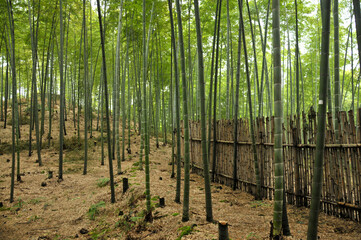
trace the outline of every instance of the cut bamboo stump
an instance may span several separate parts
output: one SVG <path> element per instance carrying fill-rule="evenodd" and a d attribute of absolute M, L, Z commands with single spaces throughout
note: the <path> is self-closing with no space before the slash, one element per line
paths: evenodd
<path fill-rule="evenodd" d="M 219 235 L 218 239 L 221 240 L 229 240 L 228 229 L 228 223 L 225 221 L 219 221 L 218 224 L 218 229 Z"/>
<path fill-rule="evenodd" d="M 164 206 L 165 208 L 165 201 L 164 197 L 160 198 L 159 199 L 159 207 L 163 208 Z"/>
<path fill-rule="evenodd" d="M 128 182 L 128 178 L 123 178 L 123 193 L 124 193 L 128 190 L 129 186 Z"/>

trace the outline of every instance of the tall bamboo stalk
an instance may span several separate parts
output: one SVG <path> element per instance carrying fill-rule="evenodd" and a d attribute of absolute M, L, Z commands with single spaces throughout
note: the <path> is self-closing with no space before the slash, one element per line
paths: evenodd
<path fill-rule="evenodd" d="M 241 53 L 242 35 L 242 31 L 241 29 L 242 25 L 239 17 L 239 22 L 238 43 L 238 48 L 237 63 L 236 82 L 236 86 L 234 104 L 234 117 L 233 121 L 234 127 L 234 133 L 233 137 L 234 141 L 233 150 L 233 190 L 236 190 L 237 186 L 238 179 L 237 178 L 237 167 L 238 145 L 238 131 L 239 101 L 240 75 L 241 67 L 240 69 L 241 59 Z"/>
<path fill-rule="evenodd" d="M 198 73 L 199 91 L 201 106 L 201 126 L 202 132 L 201 136 L 203 168 L 204 173 L 205 191 L 206 213 L 206 220 L 212 223 L 213 219 L 212 208 L 211 187 L 210 182 L 208 161 L 207 157 L 206 132 L 206 107 L 205 100 L 204 77 L 204 71 L 203 54 L 202 37 L 200 20 L 199 7 L 198 0 L 194 0 L 194 6 L 196 27 L 197 37 L 198 63 Z"/>
<path fill-rule="evenodd" d="M 179 83 L 178 62 L 176 44 L 175 33 L 174 28 L 173 17 L 172 8 L 172 4 L 171 0 L 168 0 L 169 11 L 170 15 L 171 31 L 171 37 L 173 53 L 174 66 L 175 78 L 175 97 L 176 119 L 176 129 L 177 151 L 176 157 L 177 165 L 177 170 L 176 174 L 177 180 L 176 191 L 175 202 L 180 203 L 180 199 L 181 179 L 181 170 L 180 166 L 181 162 L 180 157 L 181 146 L 180 141 L 180 115 L 179 94 Z"/>
<path fill-rule="evenodd" d="M 116 82 L 116 91 L 120 90 L 119 89 L 120 67 L 120 48 L 121 44 L 120 40 L 121 34 L 122 25 L 123 5 L 123 0 L 122 0 L 120 4 L 120 9 L 118 18 L 117 37 L 116 49 L 115 66 L 115 77 L 114 81 Z M 117 173 L 120 174 L 121 172 L 121 164 L 120 153 L 119 132 L 119 93 L 117 93 L 115 97 L 115 108 L 114 117 L 116 122 L 115 125 L 116 128 L 112 131 L 115 131 L 116 135 L 115 139 L 116 143 L 115 146 L 116 146 L 117 168 Z"/>
<path fill-rule="evenodd" d="M 107 78 L 106 61 L 105 48 L 105 44 L 103 28 L 101 12 L 100 7 L 100 2 L 101 1 L 97 0 L 97 6 L 99 22 L 102 51 L 103 75 L 105 102 L 106 117 L 107 131 L 107 140 L 108 150 L 109 172 L 110 178 L 111 198 L 111 202 L 114 203 L 115 201 L 114 176 L 113 175 L 113 166 L 111 153 L 111 147 L 110 130 L 109 109 L 108 91 L 107 84 Z"/>
<path fill-rule="evenodd" d="M 335 86 L 334 86 L 335 108 L 335 129 L 336 141 L 338 141 L 339 137 L 339 122 L 340 100 L 340 89 L 339 68 L 339 26 L 338 5 L 338 0 L 334 0 L 333 14 L 334 28 L 334 82 Z"/>
<path fill-rule="evenodd" d="M 284 192 L 283 189 L 284 185 L 283 174 L 284 168 L 283 163 L 282 130 L 283 114 L 282 91 L 281 67 L 280 46 L 280 4 L 279 0 L 274 0 L 272 3 L 273 29 L 273 55 L 274 77 L 274 94 L 275 116 L 274 120 L 275 128 L 275 144 L 274 148 L 275 166 L 275 198 L 274 203 L 273 226 L 273 236 L 276 237 L 281 235 L 282 219 L 282 214 L 283 196 Z"/>
<path fill-rule="evenodd" d="M 63 22 L 63 17 L 62 0 L 60 0 L 59 4 L 60 8 L 60 49 L 59 62 L 60 84 L 60 117 L 59 138 L 59 169 L 58 180 L 63 180 L 63 150 L 64 134 L 63 130 L 64 120 L 64 106 L 63 95 L 65 94 L 64 90 L 63 69 L 63 51 L 64 43 Z"/>
<path fill-rule="evenodd" d="M 239 3 L 240 18 L 242 27 L 241 26 L 242 34 L 243 46 L 245 57 L 245 64 L 247 81 L 248 93 L 247 92 L 248 98 L 249 115 L 250 121 L 251 134 L 252 142 L 252 148 L 253 154 L 254 168 L 256 179 L 256 188 L 255 199 L 257 200 L 261 199 L 261 191 L 260 180 L 259 169 L 255 140 L 254 126 L 253 115 L 252 106 L 251 87 L 250 76 L 248 64 L 248 60 L 246 43 L 244 25 L 243 19 L 242 8 L 241 4 Z"/>
<path fill-rule="evenodd" d="M 88 54 L 87 45 L 87 37 L 86 16 L 86 0 L 83 0 L 83 14 L 84 34 L 84 57 L 83 55 L 84 61 L 84 80 L 83 78 L 84 84 L 84 93 L 85 97 L 84 106 L 84 135 L 84 162 L 83 175 L 86 175 L 87 173 L 88 150 L 88 103 L 87 105 L 88 99 L 88 59 L 87 52 Z"/>
<path fill-rule="evenodd" d="M 146 28 L 145 24 L 146 8 L 146 2 L 147 1 L 143 0 L 143 102 L 142 111 L 143 119 L 143 123 L 142 125 L 144 129 L 143 142 L 144 140 L 145 163 L 145 185 L 146 205 L 147 211 L 150 215 L 151 211 L 150 186 L 150 182 L 149 159 L 149 135 L 147 115 L 147 97 L 146 99 L 147 93 L 146 91 L 147 87 L 147 65 L 149 46 L 150 37 L 152 28 L 152 23 L 154 4 L 154 2 L 152 6 L 150 23 L 149 24 L 147 41 L 146 38 Z"/>
<path fill-rule="evenodd" d="M 361 15 L 360 4 L 360 0 L 353 0 L 354 13 L 355 17 L 356 31 L 357 35 L 358 51 L 359 59 L 360 69 L 361 67 L 361 60 L 360 62 L 361 56 Z"/>
<path fill-rule="evenodd" d="M 17 137 L 17 133 L 16 129 L 18 124 L 18 122 L 16 122 L 17 96 L 16 83 L 16 77 L 15 54 L 15 43 L 14 26 L 13 11 L 12 4 L 11 0 L 7 0 L 7 8 L 9 23 L 9 43 L 11 60 L 12 78 L 12 154 L 11 173 L 11 177 L 10 198 L 10 202 L 14 202 L 14 190 L 15 168 L 15 152 L 17 148 L 18 144 L 16 144 L 15 140 Z"/>
<path fill-rule="evenodd" d="M 214 93 L 213 106 L 213 152 L 212 171 L 212 175 L 211 179 L 213 183 L 214 182 L 216 169 L 216 159 L 217 153 L 216 155 L 217 149 L 217 145 L 216 147 L 217 141 L 217 91 L 218 69 L 219 49 L 220 28 L 221 10 L 221 6 L 222 0 L 220 0 L 218 11 L 218 19 L 216 37 L 216 44 L 215 69 L 214 86 L 214 90 L 213 95 Z"/>
<path fill-rule="evenodd" d="M 189 221 L 189 193 L 190 165 L 189 141 L 189 129 L 188 106 L 187 85 L 186 72 L 185 55 L 183 37 L 183 31 L 181 13 L 181 7 L 179 1 L 180 0 L 176 0 L 177 15 L 178 23 L 178 32 L 180 52 L 181 68 L 182 83 L 183 97 L 183 113 L 184 135 L 184 191 L 183 206 L 183 210 L 182 221 Z"/>
<path fill-rule="evenodd" d="M 320 206 L 322 184 L 323 182 L 323 163 L 324 157 L 325 135 L 326 122 L 327 98 L 327 87 L 329 60 L 329 46 L 330 24 L 330 10 L 331 0 L 322 0 L 322 39 L 321 52 L 320 75 L 320 81 L 318 115 L 318 119 L 316 149 L 316 157 L 314 165 L 314 170 L 312 184 L 312 196 L 310 212 L 309 218 L 307 238 L 310 240 L 317 239 L 318 218 Z"/>

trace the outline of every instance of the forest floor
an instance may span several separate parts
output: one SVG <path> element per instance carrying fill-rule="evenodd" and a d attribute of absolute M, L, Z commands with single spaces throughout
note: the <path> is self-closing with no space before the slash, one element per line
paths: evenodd
<path fill-rule="evenodd" d="M 0 239 L 121 239 L 218 239 L 218 225 L 205 220 L 204 178 L 192 173 L 190 179 L 190 221 L 182 222 L 182 205 L 174 202 L 176 187 L 176 178 L 171 178 L 171 146 L 161 144 L 157 149 L 154 137 L 150 139 L 150 169 L 152 204 L 154 207 L 152 224 L 144 221 L 145 200 L 144 171 L 138 169 L 140 142 L 140 136 L 131 131 L 131 154 L 126 153 L 126 160 L 121 163 L 123 174 L 115 176 L 116 203 L 110 203 L 109 172 L 107 156 L 105 160 L 105 165 L 101 166 L 101 154 L 100 133 L 93 130 L 93 138 L 89 139 L 88 173 L 83 176 L 83 147 L 77 138 L 77 130 L 73 127 L 72 112 L 68 112 L 67 131 L 64 158 L 64 181 L 57 182 L 59 117 L 57 107 L 53 117 L 52 137 L 50 147 L 47 145 L 48 121 L 46 111 L 45 130 L 43 141 L 42 157 L 43 167 L 38 167 L 36 148 L 33 142 L 33 156 L 28 156 L 28 141 L 29 123 L 21 125 L 21 182 L 15 182 L 15 201 L 10 204 L 11 142 L 11 125 L 3 129 L 4 122 L 0 122 L 0 201 L 3 205 L 0 209 Z M 213 214 L 215 220 L 223 220 L 229 223 L 229 234 L 231 239 L 268 239 L 273 210 L 273 202 L 268 200 L 255 201 L 253 196 L 238 190 L 234 191 L 229 187 L 214 183 L 212 189 Z M 319 239 L 361 239 L 361 224 L 320 213 L 319 222 Z M 288 205 L 288 215 L 292 236 L 286 239 L 306 239 L 309 209 Z M 123 194 L 122 181 L 124 177 L 128 178 L 130 186 L 127 192 Z M 165 197 L 165 208 L 157 207 L 159 197 Z M 48 171 L 54 171 L 54 178 L 48 179 Z M 116 161 L 112 162 L 116 174 Z M 83 135 L 84 127 L 81 123 L 80 128 Z M 96 129 L 96 119 L 93 123 L 93 129 Z M 10 110 L 7 116 L 12 116 Z"/>

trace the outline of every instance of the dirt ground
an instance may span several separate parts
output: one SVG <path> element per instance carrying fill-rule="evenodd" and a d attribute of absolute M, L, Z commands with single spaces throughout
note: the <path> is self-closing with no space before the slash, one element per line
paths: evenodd
<path fill-rule="evenodd" d="M 21 143 L 24 147 L 20 154 L 21 164 L 21 182 L 15 182 L 15 202 L 9 203 L 10 189 L 11 157 L 11 125 L 3 129 L 4 122 L 0 122 L 0 201 L 3 205 L 0 209 L 0 239 L 154 239 L 218 239 L 218 225 L 205 221 L 205 202 L 203 177 L 191 173 L 190 200 L 190 221 L 182 222 L 182 204 L 174 203 L 176 183 L 176 179 L 171 177 L 171 145 L 162 146 L 157 149 L 154 137 L 150 141 L 150 170 L 153 213 L 153 223 L 144 222 L 145 198 L 145 172 L 138 169 L 140 137 L 131 130 L 131 154 L 126 153 L 126 160 L 121 163 L 123 174 L 115 176 L 116 203 L 111 204 L 110 197 L 108 158 L 105 158 L 105 165 L 101 166 L 101 150 L 100 133 L 93 130 L 93 138 L 89 138 L 89 157 L 87 174 L 83 176 L 83 150 L 77 139 L 77 130 L 73 127 L 72 114 L 70 110 L 66 124 L 67 134 L 65 138 L 68 146 L 64 153 L 64 181 L 57 182 L 58 164 L 58 148 L 59 116 L 54 113 L 51 146 L 47 147 L 48 119 L 48 111 L 45 120 L 45 133 L 43 139 L 44 148 L 41 152 L 43 167 L 38 167 L 35 143 L 32 157 L 28 156 L 27 146 L 29 125 L 21 125 Z M 231 239 L 268 239 L 273 210 L 273 202 L 267 200 L 257 201 L 249 194 L 218 184 L 212 184 L 212 199 L 214 220 L 226 220 L 229 224 L 229 234 Z M 361 239 L 361 224 L 320 213 L 319 224 L 319 239 Z M 288 205 L 288 214 L 292 236 L 286 239 L 306 239 L 309 209 L 295 207 Z M 130 186 L 127 192 L 123 193 L 123 178 L 128 178 Z M 165 198 L 165 207 L 161 208 L 157 205 L 161 197 Z M 48 179 L 48 171 L 54 171 L 54 178 Z M 113 160 L 114 174 L 118 166 Z M 83 133 L 84 129 L 82 124 L 80 128 Z M 95 120 L 92 129 L 96 128 Z M 107 149 L 105 144 L 105 154 Z"/>

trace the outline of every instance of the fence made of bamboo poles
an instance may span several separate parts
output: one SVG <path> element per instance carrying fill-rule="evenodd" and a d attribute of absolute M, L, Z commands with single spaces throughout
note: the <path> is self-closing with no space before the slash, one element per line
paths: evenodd
<path fill-rule="evenodd" d="M 356 120 L 352 111 L 340 113 L 336 119 L 339 123 L 340 140 L 336 141 L 334 126 L 334 120 L 329 113 L 326 131 L 322 196 L 321 205 L 323 211 L 328 214 L 351 219 L 357 222 L 361 221 L 361 122 L 361 109 L 359 109 Z M 313 168 L 315 157 L 317 126 L 317 119 L 316 112 L 311 108 L 307 114 L 303 113 L 300 121 L 301 129 L 296 128 L 296 117 L 288 117 L 283 128 L 283 148 L 286 198 L 289 204 L 308 207 L 310 205 Z M 274 125 L 273 118 L 259 118 L 255 120 L 256 147 L 258 156 L 262 191 L 262 197 L 272 200 L 274 188 L 274 153 L 273 149 L 274 139 Z M 213 150 L 216 146 L 216 160 L 215 181 L 233 187 L 233 120 L 219 120 L 216 125 L 217 131 L 217 139 L 215 143 L 212 136 L 209 160 L 212 167 Z M 252 194 L 256 192 L 256 178 L 255 180 L 252 146 L 248 119 L 239 119 L 238 136 L 237 177 L 237 188 Z M 202 175 L 201 127 L 200 122 L 189 122 L 191 131 L 190 138 L 191 164 L 193 171 Z"/>

